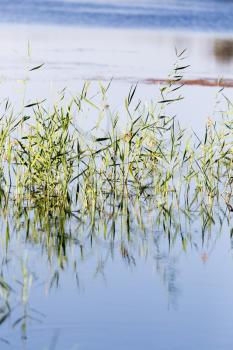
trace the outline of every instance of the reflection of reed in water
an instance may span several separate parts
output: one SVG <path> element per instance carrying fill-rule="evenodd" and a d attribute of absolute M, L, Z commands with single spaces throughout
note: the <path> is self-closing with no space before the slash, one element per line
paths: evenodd
<path fill-rule="evenodd" d="M 223 39 L 217 39 L 214 41 L 214 45 L 213 49 L 214 55 L 218 61 L 223 62 L 230 62 L 233 58 L 233 40 L 229 39 L 221 40 Z"/>
<path fill-rule="evenodd" d="M 14 325 L 23 327 L 22 338 L 26 338 L 26 321 L 38 320 L 29 304 L 31 285 L 34 289 L 37 281 L 45 281 L 46 290 L 62 287 L 62 275 L 71 273 L 79 289 L 82 284 L 82 275 L 86 278 L 91 265 L 91 272 L 96 276 L 108 277 L 106 266 L 110 263 L 122 261 L 130 268 L 136 268 L 142 259 L 154 265 L 163 282 L 171 304 L 175 305 L 180 292 L 177 283 L 177 277 L 179 257 L 195 249 L 206 262 L 223 228 L 230 226 L 229 212 L 232 170 L 232 130 L 231 105 L 220 123 L 208 118 L 203 137 L 187 133 L 174 118 L 167 115 L 165 107 L 182 99 L 177 91 L 182 85 L 182 71 L 186 67 L 183 63 L 174 67 L 174 74 L 169 76 L 167 86 L 161 86 L 161 100 L 151 104 L 133 101 L 137 87 L 132 87 L 125 101 L 125 113 L 128 117 L 128 124 L 123 132 L 118 127 L 118 116 L 108 107 L 107 117 L 111 117 L 111 127 L 102 134 L 94 135 L 93 130 L 87 135 L 83 135 L 75 124 L 76 116 L 81 116 L 87 105 L 98 111 L 100 121 L 105 117 L 106 95 L 108 88 L 101 85 L 101 94 L 96 95 L 97 101 L 89 96 L 88 84 L 84 85 L 81 95 L 71 101 L 67 109 L 55 107 L 53 113 L 48 112 L 37 102 L 30 104 L 24 108 L 34 108 L 32 114 L 38 125 L 33 122 L 22 131 L 23 136 L 16 141 L 12 135 L 19 125 L 23 130 L 23 124 L 31 118 L 27 115 L 18 121 L 12 117 L 2 121 L 0 152 L 5 163 L 0 164 L 2 179 L 2 189 L 0 193 L 0 221 L 2 236 L 0 251 L 2 258 L 1 267 L 0 290 L 4 302 L 0 314 L 0 324 L 11 317 L 16 317 L 12 313 L 19 299 L 22 306 Z M 29 256 L 19 272 L 15 269 L 27 249 Z M 7 100 L 3 115 L 11 114 Z M 90 267 L 82 274 L 82 265 Z M 16 274 L 17 280 L 12 279 Z"/>

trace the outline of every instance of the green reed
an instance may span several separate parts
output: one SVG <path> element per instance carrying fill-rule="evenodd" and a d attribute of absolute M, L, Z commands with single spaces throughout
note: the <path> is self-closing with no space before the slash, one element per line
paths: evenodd
<path fill-rule="evenodd" d="M 27 206 L 46 207 L 48 212 L 64 209 L 70 213 L 80 211 L 84 214 L 89 212 L 94 223 L 96 211 L 105 210 L 106 198 L 111 198 L 111 203 L 115 207 L 119 204 L 117 199 L 132 196 L 142 198 L 153 197 L 156 208 L 167 208 L 173 206 L 188 213 L 198 208 L 203 201 L 208 207 L 223 200 L 231 211 L 232 155 L 232 105 L 227 99 L 228 107 L 220 122 L 208 119 L 203 135 L 198 135 L 193 131 L 184 130 L 176 119 L 167 113 L 167 108 L 173 106 L 183 98 L 180 92 L 183 86 L 182 81 L 183 73 L 187 66 L 183 64 L 183 53 L 177 55 L 177 60 L 166 84 L 160 88 L 160 100 L 144 103 L 136 98 L 137 85 L 132 87 L 124 101 L 122 109 L 118 112 L 111 108 L 108 102 L 109 84 L 105 86 L 100 83 L 100 89 L 94 96 L 90 89 L 90 83 L 85 83 L 80 93 L 73 96 L 68 104 L 64 102 L 65 89 L 61 95 L 61 101 L 47 111 L 44 101 L 27 105 L 21 114 L 15 117 L 10 105 L 7 100 L 1 117 L 0 150 L 2 157 L 1 178 L 5 186 L 1 197 L 10 199 L 17 205 L 22 202 Z M 79 120 L 94 114 L 96 122 L 89 131 L 82 131 Z M 125 118 L 122 124 L 121 115 Z"/>
<path fill-rule="evenodd" d="M 0 324 L 8 319 L 18 302 L 22 306 L 18 317 L 14 322 L 14 327 L 21 325 L 23 337 L 26 337 L 27 322 L 43 317 L 30 307 L 30 292 L 36 281 L 32 256 L 21 258 L 12 250 L 9 242 L 19 241 L 39 249 L 46 260 L 47 282 L 49 289 L 61 284 L 61 275 L 71 266 L 78 287 L 80 282 L 80 264 L 94 258 L 96 262 L 94 276 L 103 274 L 108 261 L 118 254 L 129 266 L 135 266 L 138 257 L 145 259 L 153 254 L 157 256 L 157 268 L 161 270 L 161 237 L 167 238 L 162 242 L 170 250 L 177 244 L 185 253 L 194 246 L 199 250 L 210 245 L 212 229 L 217 226 L 219 235 L 226 221 L 230 225 L 230 215 L 233 210 L 232 189 L 233 136 L 232 105 L 226 98 L 227 107 L 219 122 L 209 119 L 202 136 L 192 131 L 183 129 L 175 117 L 168 115 L 167 107 L 175 109 L 177 103 L 181 100 L 182 76 L 185 69 L 181 55 L 177 54 L 177 61 L 166 85 L 161 87 L 159 100 L 145 103 L 137 98 L 137 85 L 131 88 L 120 111 L 114 110 L 108 102 L 110 86 L 101 84 L 98 92 L 93 96 L 90 84 L 85 83 L 81 92 L 65 103 L 64 90 L 58 104 L 46 110 L 45 103 L 30 103 L 20 114 L 15 114 L 8 100 L 1 105 L 0 150 L 1 158 L 0 173 L 1 193 L 1 257 L 0 290 L 1 296 Z M 96 121 L 89 131 L 82 131 L 80 120 L 94 114 Z M 193 233 L 196 229 L 201 234 L 200 243 Z"/>
<path fill-rule="evenodd" d="M 223 188 L 230 181 L 232 168 L 232 125 L 228 115 L 219 124 L 209 119 L 203 138 L 184 130 L 175 119 L 164 114 L 164 105 L 175 103 L 178 98 L 162 100 L 157 103 L 152 103 L 148 106 L 142 106 L 138 104 L 130 109 L 133 97 L 131 91 L 127 99 L 126 110 L 129 118 L 123 129 L 117 117 L 113 115 L 108 106 L 108 117 L 111 123 L 110 128 L 100 137 L 96 137 L 93 132 L 85 133 L 79 130 L 77 120 L 82 111 L 82 107 L 78 107 L 73 98 L 67 108 L 55 106 L 52 112 L 48 112 L 41 106 L 34 106 L 32 115 L 24 124 L 21 137 L 12 140 L 8 137 L 8 144 L 4 143 L 3 148 L 3 153 L 8 152 L 8 163 L 10 163 L 12 151 L 14 161 L 12 165 L 14 170 L 15 178 L 13 192 L 16 199 L 33 200 L 38 199 L 41 205 L 64 205 L 67 201 L 85 208 L 95 208 L 105 196 L 112 193 L 128 195 L 133 192 L 135 196 L 152 195 L 159 201 L 167 200 L 173 191 L 176 195 L 176 206 L 183 202 L 190 206 L 197 197 L 207 197 L 219 200 L 223 192 Z M 85 94 L 85 98 L 81 96 L 80 104 L 95 105 Z M 159 105 L 164 101 L 162 111 Z"/>

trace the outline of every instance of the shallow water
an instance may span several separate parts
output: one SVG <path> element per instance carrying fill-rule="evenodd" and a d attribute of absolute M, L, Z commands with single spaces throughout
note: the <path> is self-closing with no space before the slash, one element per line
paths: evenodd
<path fill-rule="evenodd" d="M 71 27 L 24 25 L 1 25 L 0 30 L 0 42 L 4 49 L 0 53 L 0 92 L 2 99 L 9 97 L 15 106 L 15 110 L 21 110 L 23 106 L 36 100 L 40 101 L 46 99 L 49 106 L 59 99 L 59 91 L 66 87 L 68 97 L 79 93 L 85 80 L 92 81 L 94 95 L 98 89 L 98 81 L 103 81 L 107 85 L 112 78 L 111 88 L 108 95 L 110 103 L 115 111 L 124 106 L 124 100 L 128 93 L 131 85 L 138 82 L 137 98 L 146 101 L 159 100 L 159 83 L 155 79 L 166 79 L 171 71 L 176 60 L 175 47 L 180 51 L 187 47 L 186 58 L 181 64 L 190 65 L 184 72 L 184 78 L 197 83 L 193 86 L 186 86 L 180 91 L 185 97 L 171 113 L 177 115 L 184 127 L 194 127 L 196 131 L 202 128 L 208 117 L 212 117 L 216 109 L 221 109 L 216 104 L 218 99 L 217 94 L 220 89 L 217 85 L 219 79 L 223 78 L 223 81 L 232 82 L 233 76 L 233 55 L 231 49 L 232 43 L 230 37 L 215 34 L 179 33 L 155 31 L 88 29 Z M 200 78 L 205 82 L 214 81 L 216 86 L 208 87 L 198 85 Z M 231 100 L 233 96 L 233 88 L 226 88 L 224 92 Z M 42 69 L 30 72 L 30 69 L 44 62 Z M 91 115 L 85 124 L 91 127 Z M 30 46 L 30 55 L 28 55 L 28 42 Z M 152 84 L 148 83 L 152 79 L 156 81 Z"/>
<path fill-rule="evenodd" d="M 145 212 L 138 213 L 137 205 L 133 211 L 130 207 L 129 217 L 119 217 L 115 223 L 116 230 L 113 235 L 113 223 L 110 218 L 106 236 L 102 225 L 96 221 L 94 231 L 91 224 L 82 223 L 74 218 L 65 228 L 65 239 L 61 246 L 56 238 L 61 233 L 59 223 L 55 230 L 54 240 L 48 230 L 43 230 L 43 219 L 35 231 L 33 227 L 33 218 L 26 235 L 26 221 L 23 214 L 15 227 L 13 218 L 10 219 L 10 238 L 7 255 L 5 235 L 2 235 L 1 267 L 4 278 L 13 290 L 8 301 L 12 310 L 0 327 L 1 349 L 91 349 L 132 349 L 155 348 L 167 350 L 174 349 L 229 349 L 233 345 L 231 333 L 233 307 L 232 303 L 233 281 L 232 276 L 233 256 L 228 213 L 221 212 L 216 208 L 214 217 L 215 223 L 200 224 L 199 218 L 205 220 L 205 215 L 201 218 L 197 213 L 195 221 L 189 223 L 181 214 L 181 226 L 177 230 L 178 218 L 170 224 L 164 215 L 160 215 L 161 224 L 157 221 L 158 213 L 156 209 L 149 214 Z M 4 302 L 0 311 L 3 316 Z M 2 233 L 6 230 L 2 222 Z M 32 283 L 31 287 L 29 281 L 31 277 Z M 51 241 L 47 241 L 48 234 Z"/>
<path fill-rule="evenodd" d="M 14 208 L 15 214 L 1 212 L 1 274 L 12 289 L 7 298 L 0 282 L 1 303 L 0 312 L 0 349 L 50 350 L 147 349 L 170 350 L 229 350 L 233 347 L 232 333 L 233 311 L 233 266 L 232 217 L 223 202 L 223 207 L 214 208 L 213 220 L 208 221 L 204 214 L 196 213 L 193 221 L 182 215 L 175 213 L 171 222 L 156 209 L 149 213 L 142 207 L 141 212 L 135 204 L 130 207 L 129 217 L 124 213 L 114 221 L 113 215 L 106 210 L 105 225 L 98 218 L 95 224 L 78 212 L 78 217 L 68 218 L 65 225 L 59 212 L 51 218 L 51 225 L 44 225 L 45 215 L 38 218 L 33 210 L 27 217 L 27 208 Z M 97 87 L 97 81 L 114 78 L 109 95 L 109 101 L 115 110 L 121 109 L 131 83 L 139 82 L 137 97 L 147 102 L 158 97 L 158 85 L 147 85 L 145 79 L 165 79 L 175 61 L 174 48 L 188 49 L 186 62 L 192 66 L 186 72 L 188 79 L 217 79 L 221 77 L 233 79 L 232 1 L 136 1 L 80 1 L 2 0 L 0 8 L 1 25 L 0 36 L 1 50 L 0 55 L 1 99 L 10 97 L 18 110 L 31 101 L 47 99 L 49 105 L 57 99 L 57 92 L 67 86 L 69 95 L 79 92 L 84 79 L 95 80 L 93 93 Z M 183 126 L 193 128 L 202 134 L 207 118 L 220 109 L 215 96 L 219 88 L 187 86 L 182 89 L 185 99 L 169 111 L 172 115 L 177 114 Z M 92 117 L 80 121 L 83 128 L 91 126 Z M 30 69 L 41 63 L 46 63 L 41 70 L 29 73 Z M 232 88 L 225 91 L 232 98 Z M 198 31 L 211 32 L 208 36 Z M 103 28 L 90 30 L 91 26 Z M 28 54 L 28 39 L 30 44 L 30 54 Z M 137 30 L 141 28 L 158 30 Z"/>

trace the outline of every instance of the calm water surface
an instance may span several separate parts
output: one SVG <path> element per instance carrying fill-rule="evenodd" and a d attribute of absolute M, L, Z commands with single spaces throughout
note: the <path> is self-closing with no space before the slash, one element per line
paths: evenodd
<path fill-rule="evenodd" d="M 154 348 L 167 350 L 174 349 L 229 349 L 232 345 L 232 329 L 233 307 L 232 303 L 233 283 L 233 245 L 230 231 L 231 227 L 229 215 L 224 207 L 214 209 L 212 224 L 204 213 L 193 215 L 192 221 L 181 215 L 179 220 L 175 208 L 170 221 L 165 212 L 154 210 L 149 213 L 135 203 L 129 203 L 128 213 L 115 219 L 111 219 L 112 207 L 104 220 L 97 220 L 93 225 L 86 216 L 68 219 L 66 225 L 57 212 L 48 222 L 46 217 L 36 219 L 35 212 L 15 212 L 14 217 L 9 217 L 10 241 L 6 241 L 6 224 L 2 222 L 2 260 L 1 265 L 2 275 L 12 288 L 5 303 L 3 297 L 1 308 L 1 349 L 107 349 L 131 349 Z M 107 222 L 107 231 L 103 228 Z"/>
<path fill-rule="evenodd" d="M 75 217 L 64 220 L 59 212 L 47 220 L 43 213 L 27 212 L 27 208 L 14 208 L 14 214 L 3 211 L 1 217 L 1 248 L 0 263 L 2 277 L 11 288 L 6 292 L 2 279 L 0 285 L 0 349 L 51 350 L 136 350 L 147 349 L 170 350 L 230 350 L 233 346 L 232 328 L 233 324 L 233 264 L 232 217 L 225 206 L 214 208 L 212 220 L 197 212 L 191 221 L 186 216 L 175 213 L 171 221 L 155 208 L 152 212 L 131 204 L 128 214 L 122 212 L 114 221 L 111 210 L 107 211 L 103 221 L 97 215 L 95 223 L 78 213 Z M 188 46 L 192 68 L 186 73 L 192 78 L 217 78 L 221 75 L 232 79 L 233 65 L 232 23 L 233 2 L 228 0 L 184 1 L 116 1 L 12 0 L 1 0 L 0 9 L 1 28 L 0 37 L 2 49 L 0 67 L 1 81 L 0 90 L 2 98 L 11 96 L 19 102 L 48 97 L 53 99 L 53 94 L 66 85 L 75 93 L 84 79 L 115 78 L 122 83 L 113 84 L 113 100 L 118 108 L 128 90 L 131 81 L 166 77 L 174 60 L 174 45 L 181 49 Z M 218 89 L 200 89 L 188 88 L 184 92 L 187 98 L 172 114 L 180 113 L 183 123 L 198 129 L 215 108 L 215 93 Z M 211 36 L 164 34 L 157 32 L 109 32 L 110 28 L 133 29 L 174 29 L 192 32 L 205 31 L 212 32 Z M 139 85 L 139 97 L 146 99 L 154 97 L 154 89 Z M 28 74 L 29 69 L 45 61 L 43 70 Z M 79 31 L 78 27 L 103 27 L 102 31 Z M 32 46 L 31 56 L 27 57 L 28 39 Z M 66 29 L 59 25 L 72 26 Z"/>
<path fill-rule="evenodd" d="M 11 0 L 13 1 L 2 0 L 0 10 L 1 22 L 46 23 L 53 23 L 69 25 L 108 27 L 145 28 L 185 28 L 189 30 L 226 31 L 232 32 L 233 28 L 232 19 L 233 3 L 229 0 L 207 0 L 203 1 L 197 0 L 173 0 L 163 1 L 157 0 L 121 1 L 112 0 L 108 1 L 96 0 L 85 1 L 81 0 Z"/>

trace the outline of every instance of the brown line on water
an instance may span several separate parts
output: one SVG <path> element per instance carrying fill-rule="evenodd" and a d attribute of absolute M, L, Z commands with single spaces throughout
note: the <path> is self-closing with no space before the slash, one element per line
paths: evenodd
<path fill-rule="evenodd" d="M 179 81 L 173 81 L 167 79 L 155 78 L 138 79 L 127 77 L 116 77 L 118 78 L 113 78 L 114 81 L 126 81 L 132 83 L 145 84 L 149 85 L 162 84 L 166 84 L 170 82 L 173 82 L 174 85 L 182 85 L 195 86 L 212 87 L 229 88 L 233 88 L 233 79 L 221 79 L 207 78 L 187 79 L 183 79 Z M 107 81 L 111 80 L 103 77 L 96 77 L 91 79 L 90 78 L 85 80 L 95 80 Z"/>
<path fill-rule="evenodd" d="M 202 79 L 183 79 L 179 81 L 179 84 L 181 84 L 193 86 L 198 86 L 215 87 L 219 87 L 232 88 L 233 86 L 233 80 L 231 79 L 222 80 L 216 79 L 211 79 L 206 78 Z M 147 79 L 140 81 L 145 84 L 152 84 L 150 85 L 157 84 L 162 84 L 169 83 L 169 80 L 165 79 Z"/>

